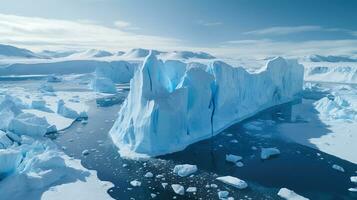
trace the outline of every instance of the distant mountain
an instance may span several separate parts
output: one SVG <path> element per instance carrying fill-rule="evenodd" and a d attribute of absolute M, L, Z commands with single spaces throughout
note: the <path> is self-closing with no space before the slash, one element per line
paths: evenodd
<path fill-rule="evenodd" d="M 26 49 L 18 48 L 13 46 L 0 44 L 0 56 L 3 57 L 10 57 L 27 58 L 42 58 L 42 57 L 31 51 Z"/>
<path fill-rule="evenodd" d="M 67 57 L 73 54 L 77 53 L 79 52 L 74 50 L 62 51 L 55 51 L 45 50 L 39 53 L 38 54 L 45 57 L 54 58 L 60 58 Z"/>
<path fill-rule="evenodd" d="M 150 50 L 148 49 L 136 48 L 134 49 L 133 49 L 123 55 L 124 57 L 133 58 L 143 58 L 149 55 Z M 155 50 L 152 50 L 155 55 L 157 55 L 161 53 L 163 53 L 163 52 Z"/>
<path fill-rule="evenodd" d="M 317 55 L 314 55 L 310 56 L 310 61 L 315 62 L 330 62 L 334 63 L 339 62 L 357 62 L 357 60 L 356 58 L 352 58 L 347 56 L 333 56 L 331 55 L 327 56 Z"/>
<path fill-rule="evenodd" d="M 184 51 L 172 51 L 174 52 L 170 52 L 166 53 L 165 57 L 175 59 L 193 59 L 191 58 L 200 59 L 215 59 L 215 57 L 209 54 L 204 52 L 200 52 Z"/>

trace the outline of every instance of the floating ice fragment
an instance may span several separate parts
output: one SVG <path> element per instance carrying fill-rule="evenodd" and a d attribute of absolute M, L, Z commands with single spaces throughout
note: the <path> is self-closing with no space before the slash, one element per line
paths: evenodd
<path fill-rule="evenodd" d="M 150 172 L 148 172 L 143 176 L 147 178 L 152 178 L 153 176 L 154 175 Z"/>
<path fill-rule="evenodd" d="M 173 190 L 176 194 L 183 195 L 184 195 L 185 191 L 184 187 L 182 185 L 178 184 L 172 184 L 171 186 Z"/>
<path fill-rule="evenodd" d="M 228 197 L 229 193 L 228 191 L 219 191 L 218 194 L 219 199 L 224 199 Z"/>
<path fill-rule="evenodd" d="M 134 180 L 129 183 L 134 187 L 140 187 L 141 186 L 141 182 L 136 180 Z"/>
<path fill-rule="evenodd" d="M 197 192 L 197 188 L 195 187 L 188 187 L 186 190 L 186 192 L 192 193 Z"/>
<path fill-rule="evenodd" d="M 332 167 L 334 169 L 341 172 L 345 172 L 344 168 L 336 164 L 333 164 Z"/>
<path fill-rule="evenodd" d="M 310 200 L 306 198 L 297 194 L 293 191 L 286 188 L 281 188 L 278 193 L 278 196 L 287 200 Z"/>
<path fill-rule="evenodd" d="M 226 161 L 235 163 L 241 160 L 242 158 L 243 157 L 231 154 L 227 154 L 226 157 Z"/>
<path fill-rule="evenodd" d="M 173 172 L 178 175 L 182 177 L 184 177 L 194 173 L 198 170 L 196 165 L 184 164 L 182 165 L 176 165 L 174 168 Z"/>
<path fill-rule="evenodd" d="M 244 181 L 238 178 L 230 176 L 225 176 L 216 178 L 218 180 L 226 184 L 230 185 L 239 189 L 243 189 L 248 187 L 248 184 Z"/>
<path fill-rule="evenodd" d="M 261 159 L 268 159 L 273 156 L 279 155 L 280 153 L 279 149 L 275 148 L 262 148 L 261 151 Z"/>

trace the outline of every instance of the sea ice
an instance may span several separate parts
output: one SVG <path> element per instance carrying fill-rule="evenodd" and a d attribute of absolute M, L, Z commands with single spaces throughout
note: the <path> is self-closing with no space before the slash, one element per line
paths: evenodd
<path fill-rule="evenodd" d="M 261 148 L 261 159 L 268 159 L 273 156 L 279 155 L 280 154 L 280 150 L 276 148 Z"/>
<path fill-rule="evenodd" d="M 143 176 L 147 178 L 152 178 L 153 176 L 154 175 L 150 172 L 148 172 Z"/>
<path fill-rule="evenodd" d="M 182 177 L 188 176 L 194 173 L 198 170 L 196 165 L 184 164 L 182 165 L 176 165 L 174 168 L 173 172 L 178 175 Z"/>
<path fill-rule="evenodd" d="M 230 185 L 239 189 L 243 189 L 248 187 L 248 184 L 244 181 L 238 178 L 230 176 L 225 176 L 216 178 L 218 180 L 226 184 Z"/>
<path fill-rule="evenodd" d="M 308 200 L 308 199 L 295 193 L 295 192 L 286 188 L 281 188 L 278 193 L 278 196 L 287 200 Z"/>
<path fill-rule="evenodd" d="M 350 178 L 351 182 L 356 183 L 357 185 L 357 176 L 351 176 Z"/>

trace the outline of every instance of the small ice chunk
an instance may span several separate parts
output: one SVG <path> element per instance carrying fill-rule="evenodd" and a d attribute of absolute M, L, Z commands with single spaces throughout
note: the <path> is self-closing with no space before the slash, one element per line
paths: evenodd
<path fill-rule="evenodd" d="M 228 197 L 229 193 L 228 191 L 219 191 L 218 194 L 219 199 L 224 199 Z"/>
<path fill-rule="evenodd" d="M 194 173 L 198 170 L 196 165 L 184 164 L 182 165 L 176 165 L 174 168 L 173 172 L 178 175 L 182 177 L 184 177 L 190 175 Z"/>
<path fill-rule="evenodd" d="M 234 139 L 229 142 L 233 143 L 238 143 L 238 140 Z"/>
<path fill-rule="evenodd" d="M 129 183 L 134 187 L 140 187 L 141 186 L 141 182 L 136 180 L 134 180 Z"/>
<path fill-rule="evenodd" d="M 248 184 L 244 181 L 238 178 L 230 176 L 225 176 L 216 178 L 218 180 L 226 184 L 230 185 L 239 189 L 243 189 L 248 187 Z"/>
<path fill-rule="evenodd" d="M 165 190 L 166 188 L 168 184 L 169 183 L 161 183 L 162 186 Z"/>
<path fill-rule="evenodd" d="M 148 172 L 143 176 L 147 178 L 152 178 L 153 177 L 153 173 L 149 172 Z"/>
<path fill-rule="evenodd" d="M 160 179 L 165 177 L 161 174 L 157 174 L 159 175 L 156 175 L 156 178 Z"/>
<path fill-rule="evenodd" d="M 58 101 L 57 106 L 57 113 L 67 118 L 76 119 L 79 117 L 79 114 L 74 110 L 66 106 L 64 101 L 62 99 Z"/>
<path fill-rule="evenodd" d="M 86 156 L 90 154 L 89 150 L 83 150 L 82 153 L 83 156 Z"/>
<path fill-rule="evenodd" d="M 154 198 L 156 198 L 157 195 L 153 193 L 151 193 L 151 197 Z"/>
<path fill-rule="evenodd" d="M 293 191 L 286 188 L 281 188 L 278 193 L 278 196 L 287 200 L 309 200 L 309 199 L 304 197 L 297 194 Z"/>
<path fill-rule="evenodd" d="M 238 163 L 235 163 L 237 167 L 243 167 L 245 165 L 241 162 L 236 162 Z"/>
<path fill-rule="evenodd" d="M 336 164 L 332 165 L 332 168 L 336 170 L 341 172 L 345 172 L 344 168 Z"/>
<path fill-rule="evenodd" d="M 262 148 L 261 151 L 261 159 L 268 159 L 273 156 L 277 155 L 281 154 L 280 153 L 279 149 L 275 148 Z"/>
<path fill-rule="evenodd" d="M 357 185 L 357 176 L 351 176 L 350 178 L 351 182 L 356 183 Z"/>
<path fill-rule="evenodd" d="M 197 192 L 197 188 L 195 187 L 188 187 L 186 190 L 186 192 L 193 193 Z"/>
<path fill-rule="evenodd" d="M 242 158 L 243 157 L 231 154 L 227 154 L 226 157 L 226 161 L 235 163 L 241 160 Z"/>
<path fill-rule="evenodd" d="M 5 149 L 11 146 L 13 143 L 7 135 L 6 133 L 0 130 L 0 149 Z"/>
<path fill-rule="evenodd" d="M 215 184 L 210 184 L 210 187 L 212 188 L 216 188 L 219 187 Z"/>
<path fill-rule="evenodd" d="M 348 191 L 353 192 L 357 192 L 357 187 L 355 188 L 349 188 Z"/>
<path fill-rule="evenodd" d="M 184 195 L 185 191 L 184 187 L 182 185 L 178 184 L 172 184 L 171 186 L 173 190 L 176 194 L 183 195 Z"/>

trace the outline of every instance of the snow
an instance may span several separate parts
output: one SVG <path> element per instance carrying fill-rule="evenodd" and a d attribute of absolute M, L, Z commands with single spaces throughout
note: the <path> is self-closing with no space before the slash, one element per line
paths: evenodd
<path fill-rule="evenodd" d="M 229 155 L 226 155 L 226 161 L 236 163 L 242 159 L 242 157 L 240 156 L 235 155 L 231 154 L 227 154 Z"/>
<path fill-rule="evenodd" d="M 26 58 L 39 58 L 39 56 L 35 54 L 36 53 L 30 51 L 26 49 L 24 49 L 18 48 L 13 46 L 0 44 L 0 58 L 3 57 L 9 57 Z"/>
<path fill-rule="evenodd" d="M 96 77 L 92 80 L 91 85 L 91 87 L 94 91 L 99 92 L 105 93 L 114 94 L 117 92 L 115 85 L 111 79 L 104 77 Z"/>
<path fill-rule="evenodd" d="M 261 148 L 261 159 L 268 159 L 272 157 L 280 154 L 280 150 L 276 148 Z"/>
<path fill-rule="evenodd" d="M 182 165 L 176 165 L 173 170 L 174 173 L 182 177 L 185 177 L 190 175 L 194 173 L 198 170 L 196 165 L 184 164 Z"/>
<path fill-rule="evenodd" d="M 229 185 L 233 186 L 234 187 L 239 189 L 243 189 L 248 187 L 248 184 L 244 181 L 238 178 L 231 176 L 224 176 L 216 178 L 217 180 Z"/>
<path fill-rule="evenodd" d="M 242 68 L 235 68 L 220 61 L 213 61 L 206 64 L 188 64 L 185 73 L 182 73 L 182 67 L 185 63 L 179 62 L 171 63 L 170 73 L 167 72 L 166 62 L 158 59 L 154 54 L 150 54 L 145 60 L 143 64 L 136 72 L 131 82 L 128 96 L 120 110 L 117 120 L 110 131 L 110 135 L 113 141 L 119 149 L 119 153 L 125 157 L 156 156 L 178 151 L 197 141 L 211 137 L 230 125 L 253 115 L 266 108 L 293 100 L 302 89 L 303 77 L 303 66 L 294 61 L 277 58 L 268 62 L 265 70 L 255 73 L 249 73 Z M 177 67 L 177 76 L 173 76 L 176 72 Z"/>
<path fill-rule="evenodd" d="M 357 122 L 357 109 L 352 107 L 350 102 L 347 101 L 347 100 L 340 96 L 337 96 L 332 99 L 330 99 L 327 97 L 325 97 L 314 103 L 316 110 L 322 115 L 330 119 L 337 119 L 352 120 L 356 120 Z"/>
<path fill-rule="evenodd" d="M 287 200 L 308 200 L 308 199 L 295 193 L 295 192 L 286 188 L 281 188 L 278 193 L 278 196 Z"/>
<path fill-rule="evenodd" d="M 50 126 L 50 125 L 44 117 L 39 117 L 33 114 L 29 113 L 21 113 L 10 121 L 8 129 L 16 134 L 20 135 L 39 136 L 44 136 L 49 130 L 53 131 L 57 130 L 55 126 Z"/>
<path fill-rule="evenodd" d="M 171 186 L 173 190 L 176 194 L 183 195 L 184 195 L 185 191 L 184 187 L 182 185 L 178 184 L 172 184 Z"/>

